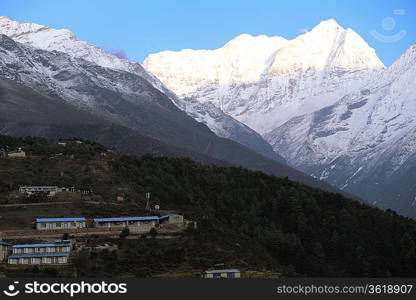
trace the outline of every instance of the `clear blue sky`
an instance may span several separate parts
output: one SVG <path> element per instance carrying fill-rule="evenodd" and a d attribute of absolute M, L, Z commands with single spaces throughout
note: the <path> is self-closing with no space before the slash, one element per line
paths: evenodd
<path fill-rule="evenodd" d="M 310 29 L 324 19 L 334 18 L 342 27 L 350 27 L 361 35 L 376 51 L 385 64 L 389 65 L 396 59 L 412 44 L 416 42 L 416 0 L 338 0 L 253 0 L 249 1 L 241 0 L 145 0 L 111 0 L 0 0 L 0 14 L 21 22 L 33 22 L 57 28 L 67 28 L 74 32 L 79 39 L 95 44 L 107 50 L 123 49 L 131 60 L 142 61 L 148 54 L 165 50 L 179 50 L 185 48 L 202 49 L 215 49 L 241 33 L 273 35 L 278 35 L 290 39 L 296 37 L 302 29 Z M 396 41 L 387 43 L 386 39 Z"/>

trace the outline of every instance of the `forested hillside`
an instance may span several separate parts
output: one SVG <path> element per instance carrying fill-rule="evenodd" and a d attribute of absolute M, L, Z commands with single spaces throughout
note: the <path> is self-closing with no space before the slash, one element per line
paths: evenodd
<path fill-rule="evenodd" d="M 284 276 L 357 276 L 366 277 L 395 276 L 416 276 L 415 244 L 416 240 L 416 222 L 390 211 L 384 211 L 341 196 L 262 173 L 234 167 L 203 166 L 188 159 L 154 157 L 146 155 L 140 157 L 123 155 L 106 149 L 102 146 L 85 141 L 81 143 L 68 142 L 66 146 L 59 146 L 55 142 L 38 138 L 17 139 L 1 136 L 0 147 L 23 147 L 29 157 L 20 159 L 0 158 L 0 202 L 4 204 L 28 200 L 9 196 L 22 184 L 33 185 L 37 184 L 69 186 L 92 190 L 96 201 L 102 201 L 102 210 L 93 211 L 86 205 L 84 213 L 87 217 L 93 213 L 105 215 L 106 203 L 114 202 L 114 198 L 122 190 L 126 199 L 114 213 L 129 215 L 135 205 L 139 206 L 144 203 L 144 192 L 149 191 L 152 196 L 152 203 L 157 203 L 164 209 L 171 209 L 183 212 L 186 218 L 198 221 L 198 228 L 187 232 L 181 239 L 175 241 L 139 240 L 119 240 L 122 251 L 77 258 L 81 274 L 85 276 L 116 276 L 128 272 L 138 276 L 152 276 L 165 272 L 171 272 L 184 267 L 198 269 L 208 268 L 219 263 L 241 268 L 266 269 L 280 273 Z M 2 219 L 0 226 L 6 225 Z"/>

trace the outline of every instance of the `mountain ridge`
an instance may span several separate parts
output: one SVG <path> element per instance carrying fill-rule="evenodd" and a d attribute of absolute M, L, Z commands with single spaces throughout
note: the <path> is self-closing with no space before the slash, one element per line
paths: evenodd
<path fill-rule="evenodd" d="M 33 23 L 22 23 L 13 21 L 6 17 L 0 17 L 0 32 L 8 36 L 16 41 L 32 47 L 49 51 L 58 51 L 69 55 L 74 58 L 80 58 L 100 66 L 128 72 L 139 76 L 147 81 L 154 87 L 170 98 L 173 103 L 199 121 L 204 123 L 219 136 L 231 139 L 261 154 L 280 162 L 284 162 L 284 159 L 274 152 L 270 145 L 260 136 L 244 125 L 222 111 L 218 109 L 214 110 L 210 104 L 199 104 L 196 108 L 188 104 L 186 105 L 171 91 L 167 88 L 152 74 L 144 69 L 140 63 L 127 60 L 116 56 L 96 46 L 77 39 L 74 33 L 66 29 L 56 29 L 46 26 Z"/>

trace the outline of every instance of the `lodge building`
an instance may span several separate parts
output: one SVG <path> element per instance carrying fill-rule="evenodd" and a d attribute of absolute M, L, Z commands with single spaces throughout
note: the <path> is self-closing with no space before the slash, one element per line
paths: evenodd
<path fill-rule="evenodd" d="M 85 228 L 86 226 L 86 220 L 83 216 L 78 218 L 40 218 L 36 219 L 36 229 L 39 230 L 57 230 L 78 229 Z"/>
<path fill-rule="evenodd" d="M 64 264 L 68 263 L 68 261 L 72 247 L 71 243 L 66 242 L 64 243 L 40 244 L 36 244 L 14 245 L 12 247 L 13 252 L 7 259 L 9 265 L 30 265 L 53 264 Z"/>
<path fill-rule="evenodd" d="M 94 227 L 103 228 L 120 228 L 127 227 L 132 228 L 136 227 L 145 228 L 151 228 L 156 226 L 159 222 L 159 216 L 143 216 L 141 217 L 128 217 L 106 218 L 97 218 L 93 219 Z"/>

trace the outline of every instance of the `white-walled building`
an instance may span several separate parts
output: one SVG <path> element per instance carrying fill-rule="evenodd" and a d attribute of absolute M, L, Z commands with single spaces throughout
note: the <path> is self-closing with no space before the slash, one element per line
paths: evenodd
<path fill-rule="evenodd" d="M 12 245 L 13 252 L 7 259 L 9 265 L 29 265 L 52 264 L 64 264 L 68 263 L 68 261 L 72 247 L 71 243 L 66 242 L 64 243 L 38 244 Z"/>

